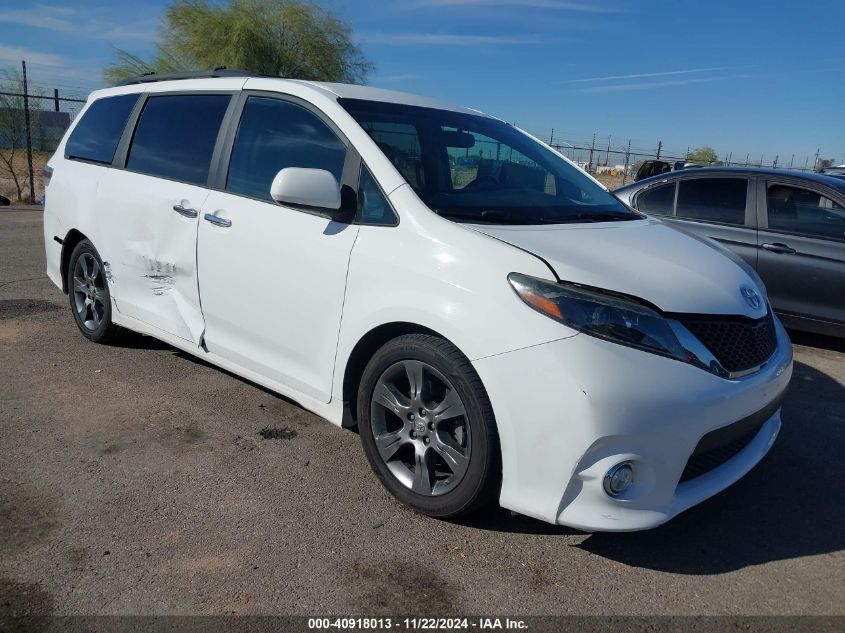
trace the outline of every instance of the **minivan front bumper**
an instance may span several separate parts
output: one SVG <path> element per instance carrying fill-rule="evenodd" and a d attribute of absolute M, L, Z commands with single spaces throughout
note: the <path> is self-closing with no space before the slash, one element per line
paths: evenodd
<path fill-rule="evenodd" d="M 654 527 L 733 484 L 763 458 L 777 436 L 781 424 L 779 402 L 789 383 L 792 371 L 792 346 L 781 324 L 776 320 L 778 350 L 760 371 L 734 380 L 725 379 L 683 363 L 580 334 L 573 337 L 478 360 L 473 363 L 485 385 L 494 408 L 502 446 L 503 478 L 500 500 L 501 506 L 533 517 L 586 530 L 627 531 Z M 634 471 L 634 484 L 616 498 L 606 494 L 603 483 L 609 468 L 630 461 Z"/>

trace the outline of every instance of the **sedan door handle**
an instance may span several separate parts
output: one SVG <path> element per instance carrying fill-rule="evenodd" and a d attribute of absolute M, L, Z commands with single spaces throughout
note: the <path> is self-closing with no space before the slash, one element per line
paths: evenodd
<path fill-rule="evenodd" d="M 783 243 L 764 243 L 761 245 L 763 249 L 776 253 L 783 254 L 792 254 L 796 253 L 796 250 Z"/>
<path fill-rule="evenodd" d="M 172 206 L 174 211 L 185 217 L 190 218 L 196 218 L 198 215 L 198 211 L 192 208 L 183 206 L 183 203 L 177 203 Z"/>
<path fill-rule="evenodd" d="M 217 226 L 224 227 L 230 227 L 232 224 L 231 220 L 223 218 L 211 213 L 207 213 L 203 216 L 205 220 Z"/>

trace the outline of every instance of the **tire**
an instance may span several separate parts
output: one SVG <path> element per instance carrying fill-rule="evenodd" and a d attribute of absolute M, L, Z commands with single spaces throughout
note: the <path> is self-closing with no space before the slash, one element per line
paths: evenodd
<path fill-rule="evenodd" d="M 372 468 L 386 489 L 401 502 L 426 515 L 443 518 L 451 518 L 476 510 L 494 499 L 499 491 L 501 476 L 499 441 L 491 404 L 479 377 L 467 358 L 451 343 L 434 335 L 410 334 L 389 341 L 375 353 L 364 370 L 359 388 L 357 405 L 359 430 L 364 450 Z"/>
<path fill-rule="evenodd" d="M 111 300 L 102 260 L 91 242 L 86 239 L 77 244 L 71 254 L 67 271 L 67 284 L 70 307 L 75 321 L 82 334 L 91 341 L 99 343 L 107 343 L 114 340 L 120 333 L 120 328 L 113 324 L 111 317 Z"/>

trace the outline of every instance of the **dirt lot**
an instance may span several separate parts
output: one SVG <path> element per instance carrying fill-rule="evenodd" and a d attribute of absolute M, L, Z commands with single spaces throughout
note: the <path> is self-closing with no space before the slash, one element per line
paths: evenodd
<path fill-rule="evenodd" d="M 595 174 L 594 177 L 611 190 L 614 190 L 626 184 L 633 184 L 633 178 L 629 176 L 624 184 L 622 175 L 614 173 L 602 173 L 600 174 Z"/>
<path fill-rule="evenodd" d="M 17 189 L 13 178 L 13 174 L 17 177 L 22 190 L 22 198 L 29 200 L 29 180 L 26 151 L 22 149 L 13 150 L 3 149 L 0 153 L 0 195 L 4 196 L 13 202 L 18 200 Z M 43 194 L 43 168 L 51 154 L 44 152 L 33 152 L 33 173 L 35 177 L 35 200 L 40 201 Z"/>
<path fill-rule="evenodd" d="M 544 524 L 494 508 L 457 524 L 424 518 L 395 504 L 371 475 L 355 434 L 337 429 L 291 403 L 148 338 L 136 337 L 117 347 L 88 344 L 76 330 L 63 295 L 45 278 L 40 210 L 2 211 L 0 220 L 0 613 L 77 614 L 249 613 L 344 614 L 845 614 L 845 481 L 839 473 L 845 442 L 845 343 L 796 335 L 796 372 L 784 409 L 784 429 L 768 457 L 739 484 L 654 531 L 632 534 L 589 534 Z"/>

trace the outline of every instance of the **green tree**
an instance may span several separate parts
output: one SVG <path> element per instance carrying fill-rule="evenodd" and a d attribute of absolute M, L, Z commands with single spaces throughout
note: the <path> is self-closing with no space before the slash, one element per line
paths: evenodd
<path fill-rule="evenodd" d="M 155 44 L 156 52 L 151 61 L 117 48 L 115 61 L 103 70 L 105 82 L 115 84 L 129 77 L 149 72 L 171 72 L 214 68 L 223 66 L 269 75 L 311 80 L 359 83 L 365 81 L 373 67 L 353 41 L 350 27 L 329 11 L 307 0 L 231 0 L 227 5 L 220 5 L 204 0 L 177 0 L 166 9 L 163 25 Z"/>
<path fill-rule="evenodd" d="M 706 166 L 718 163 L 716 151 L 712 148 L 707 146 L 697 148 L 690 152 L 689 151 L 685 157 L 686 161 L 704 165 Z"/>

